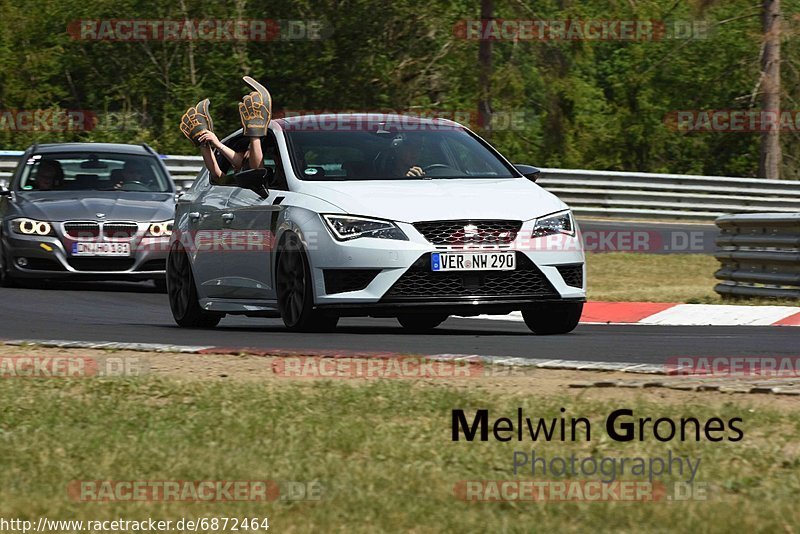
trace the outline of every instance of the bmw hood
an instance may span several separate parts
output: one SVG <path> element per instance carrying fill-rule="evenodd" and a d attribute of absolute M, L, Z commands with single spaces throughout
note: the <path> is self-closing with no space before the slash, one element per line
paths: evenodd
<path fill-rule="evenodd" d="M 123 192 L 74 192 L 15 192 L 17 215 L 45 221 L 88 220 L 95 220 L 99 218 L 110 221 L 138 221 L 143 222 L 169 220 L 174 217 L 175 202 L 173 193 Z"/>
<path fill-rule="evenodd" d="M 436 179 L 428 180 L 304 182 L 299 191 L 327 201 L 350 214 L 376 217 L 403 222 L 415 222 L 429 220 L 462 219 L 493 219 L 528 220 L 568 208 L 559 198 L 526 179 Z"/>

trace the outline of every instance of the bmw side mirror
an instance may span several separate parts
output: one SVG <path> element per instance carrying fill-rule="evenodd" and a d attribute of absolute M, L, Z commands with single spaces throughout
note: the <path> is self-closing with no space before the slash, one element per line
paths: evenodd
<path fill-rule="evenodd" d="M 540 169 L 529 165 L 515 164 L 515 167 L 517 171 L 532 182 L 536 182 L 541 173 Z"/>
<path fill-rule="evenodd" d="M 236 186 L 253 191 L 265 198 L 268 196 L 267 184 L 272 177 L 273 173 L 273 169 L 263 168 L 258 168 L 239 172 L 234 175 Z"/>

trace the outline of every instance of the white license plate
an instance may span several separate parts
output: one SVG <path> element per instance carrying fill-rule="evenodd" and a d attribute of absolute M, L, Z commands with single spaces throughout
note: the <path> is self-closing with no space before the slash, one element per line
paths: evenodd
<path fill-rule="evenodd" d="M 515 270 L 515 252 L 509 252 L 465 253 L 451 253 L 432 253 L 431 258 L 431 267 L 433 271 L 482 271 L 491 270 L 500 271 Z"/>
<path fill-rule="evenodd" d="M 72 252 L 72 256 L 130 256 L 130 243 L 106 243 L 84 242 L 73 243 Z"/>

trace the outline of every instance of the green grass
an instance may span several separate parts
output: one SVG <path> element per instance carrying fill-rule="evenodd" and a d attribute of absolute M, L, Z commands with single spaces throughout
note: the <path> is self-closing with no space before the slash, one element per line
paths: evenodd
<path fill-rule="evenodd" d="M 700 254 L 659 254 L 619 253 L 587 253 L 587 295 L 590 300 L 613 301 L 675 302 L 684 303 L 764 305 L 781 305 L 800 306 L 798 300 L 776 299 L 723 299 L 712 290 L 718 282 L 714 277 L 714 273 L 719 267 L 719 262 L 711 256 Z"/>
<path fill-rule="evenodd" d="M 602 420 L 619 405 L 563 397 L 513 396 L 400 381 L 268 385 L 230 382 L 179 382 L 154 378 L 138 381 L 0 380 L 0 517 L 80 519 L 268 516 L 274 532 L 325 532 L 519 532 L 578 531 L 791 532 L 800 522 L 797 500 L 800 496 L 800 424 L 795 414 L 783 414 L 720 401 L 717 408 L 630 403 L 635 412 L 652 416 L 744 417 L 745 440 L 737 443 L 616 443 L 602 437 Z M 638 456 L 674 454 L 702 456 L 699 479 L 710 483 L 709 501 L 681 503 L 465 503 L 453 498 L 453 483 L 465 479 L 510 479 L 512 450 L 529 450 L 534 446 L 538 454 L 555 455 Z M 144 480 L 319 480 L 326 490 L 319 502 L 233 503 L 82 503 L 71 501 L 66 492 L 67 482 L 80 479 Z M 455 443 L 450 441 L 450 409 L 487 407 L 495 414 L 514 414 L 518 405 L 533 416 L 555 416 L 562 405 L 573 415 L 590 417 L 595 434 L 591 443 Z"/>

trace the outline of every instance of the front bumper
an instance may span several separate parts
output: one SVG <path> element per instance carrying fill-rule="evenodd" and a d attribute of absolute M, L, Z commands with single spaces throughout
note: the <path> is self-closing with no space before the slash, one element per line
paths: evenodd
<path fill-rule="evenodd" d="M 433 245 L 410 224 L 397 223 L 410 240 L 406 241 L 364 238 L 341 242 L 328 238 L 324 228 L 315 229 L 320 237 L 315 242 L 307 241 L 315 286 L 315 307 L 345 315 L 394 315 L 403 310 L 443 312 L 454 315 L 475 315 L 485 313 L 501 313 L 528 308 L 545 302 L 584 301 L 586 283 L 584 254 L 578 236 L 561 236 L 557 239 L 518 239 L 506 246 L 468 249 Z M 477 252 L 496 250 L 515 252 L 517 258 L 517 269 L 512 271 L 432 272 L 429 255 L 434 252 Z M 531 235 L 533 220 L 522 226 L 518 236 Z"/>
<path fill-rule="evenodd" d="M 11 277 L 48 279 L 65 278 L 100 280 L 137 280 L 158 279 L 164 277 L 169 237 L 153 238 L 143 238 L 135 237 L 129 241 L 131 246 L 131 256 L 74 256 L 71 251 L 71 240 L 50 236 L 21 236 L 6 231 L 3 237 L 3 249 L 5 253 L 5 261 Z"/>

